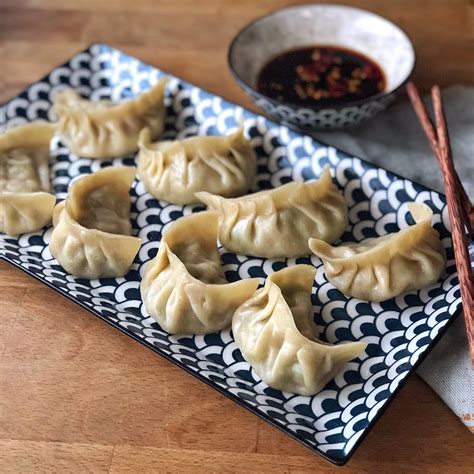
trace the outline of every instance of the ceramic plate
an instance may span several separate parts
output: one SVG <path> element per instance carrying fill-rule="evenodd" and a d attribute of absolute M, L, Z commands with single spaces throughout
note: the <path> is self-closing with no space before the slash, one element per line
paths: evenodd
<path fill-rule="evenodd" d="M 279 125 L 170 75 L 167 91 L 166 138 L 182 138 L 195 135 L 222 135 L 236 129 L 241 118 L 258 156 L 258 174 L 254 190 L 276 187 L 292 180 L 302 181 L 317 178 L 325 166 L 330 166 L 335 181 L 342 191 L 349 207 L 350 225 L 341 240 L 359 241 L 399 230 L 413 222 L 407 210 L 407 202 L 426 202 L 434 210 L 434 226 L 439 231 L 448 256 L 447 270 L 440 282 L 430 288 L 408 293 L 383 303 L 369 303 L 344 296 L 326 280 L 320 260 L 314 256 L 287 260 L 273 260 L 241 256 L 221 251 L 227 278 L 231 281 L 256 276 L 262 282 L 272 272 L 296 263 L 312 264 L 319 269 L 313 291 L 314 314 L 322 340 L 332 342 L 362 340 L 368 343 L 367 351 L 359 358 L 348 363 L 335 379 L 313 398 L 268 389 L 243 359 L 229 330 L 203 336 L 169 336 L 146 314 L 139 294 L 139 283 L 145 264 L 155 256 L 163 232 L 177 219 L 202 208 L 198 206 L 179 206 L 156 200 L 146 192 L 141 181 L 135 181 L 131 191 L 133 232 L 143 239 L 143 244 L 129 273 L 124 278 L 88 280 L 79 279 L 67 274 L 52 257 L 48 248 L 52 228 L 14 238 L 2 236 L 1 257 L 82 306 L 111 325 L 150 348 L 296 439 L 335 464 L 344 464 L 456 313 L 460 305 L 460 295 L 448 225 L 447 209 L 444 196 Z M 116 101 L 134 96 L 150 88 L 165 73 L 108 46 L 97 44 L 78 54 L 0 108 L 0 127 L 7 128 L 36 119 L 55 120 L 50 98 L 60 89 L 68 85 L 91 99 L 107 98 Z M 52 143 L 51 180 L 58 200 L 65 199 L 70 183 L 79 177 L 107 166 L 135 164 L 135 155 L 106 162 L 76 157 L 56 137 Z"/>

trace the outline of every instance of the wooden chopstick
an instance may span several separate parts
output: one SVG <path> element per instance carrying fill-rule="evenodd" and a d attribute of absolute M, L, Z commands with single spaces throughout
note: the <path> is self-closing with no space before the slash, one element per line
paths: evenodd
<path fill-rule="evenodd" d="M 454 167 L 447 126 L 444 114 L 441 92 L 438 86 L 434 86 L 431 91 L 436 123 L 436 130 L 422 101 L 415 85 L 410 82 L 407 86 L 407 91 L 415 111 L 428 139 L 442 171 L 450 221 L 452 229 L 452 238 L 460 287 L 469 348 L 472 363 L 474 367 L 474 282 L 468 249 L 469 241 L 473 228 L 471 220 L 473 207 Z"/>
<path fill-rule="evenodd" d="M 407 85 L 407 92 L 427 137 L 434 154 L 442 171 L 443 171 L 443 163 L 441 158 L 439 149 L 441 144 L 438 140 L 443 139 L 443 143 L 446 150 L 452 161 L 452 155 L 448 135 L 441 132 L 441 136 L 438 135 L 440 130 L 435 130 L 426 108 L 419 95 L 415 85 L 410 82 Z M 462 209 L 464 220 L 471 234 L 473 233 L 472 212 L 473 207 L 453 165 L 452 168 L 457 190 L 460 192 L 460 197 L 462 205 Z M 435 109 L 436 121 L 443 124 L 442 130 L 447 130 L 446 122 L 443 113 L 437 114 Z M 442 111 L 441 95 L 438 86 L 434 86 L 433 91 L 436 90 L 439 98 L 437 102 L 437 109 Z M 433 103 L 436 101 L 433 97 Z"/>

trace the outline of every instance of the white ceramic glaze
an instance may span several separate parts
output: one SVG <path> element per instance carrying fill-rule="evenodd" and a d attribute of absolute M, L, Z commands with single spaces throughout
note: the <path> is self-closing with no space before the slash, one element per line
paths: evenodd
<path fill-rule="evenodd" d="M 359 122 L 374 115 L 388 105 L 393 99 L 390 95 L 403 85 L 412 72 L 415 62 L 415 51 L 407 35 L 396 25 L 376 14 L 356 8 L 339 5 L 316 4 L 292 7 L 277 11 L 255 21 L 243 29 L 236 37 L 230 46 L 228 59 L 231 70 L 239 83 L 269 115 L 299 128 L 335 128 Z M 331 108 L 310 109 L 291 104 L 282 104 L 259 93 L 255 88 L 259 71 L 271 58 L 287 50 L 316 44 L 321 45 L 329 45 L 349 48 L 364 54 L 381 66 L 387 79 L 387 86 L 384 93 L 343 106 Z"/>
<path fill-rule="evenodd" d="M 284 259 L 268 259 L 238 255 L 221 248 L 222 267 L 230 282 L 257 276 L 261 282 L 275 271 L 300 263 L 314 266 L 317 270 L 312 295 L 314 320 L 318 327 L 317 337 L 332 344 L 360 340 L 369 343 L 365 354 L 347 364 L 327 386 L 311 398 L 269 388 L 243 358 L 229 328 L 206 336 L 170 335 L 149 316 L 141 298 L 139 287 L 146 266 L 155 256 L 164 233 L 178 218 L 203 209 L 200 205 L 180 206 L 152 198 L 138 179 L 130 191 L 133 235 L 141 237 L 143 243 L 131 269 L 124 277 L 91 280 L 79 279 L 68 274 L 50 254 L 51 227 L 16 237 L 1 235 L 0 259 L 9 262 L 88 310 L 125 334 L 143 344 L 288 434 L 333 463 L 345 463 L 429 350 L 446 329 L 461 305 L 461 301 L 455 263 L 451 258 L 441 281 L 431 287 L 407 293 L 382 303 L 370 303 L 345 296 L 327 280 L 321 260 L 315 256 Z M 167 126 L 162 138 L 166 140 L 183 139 L 190 136 L 224 136 L 243 126 L 258 159 L 258 171 L 252 192 L 275 188 L 291 181 L 302 182 L 319 178 L 325 167 L 329 166 L 335 183 L 341 190 L 349 208 L 349 224 L 341 240 L 346 243 L 363 241 L 406 228 L 412 223 L 407 204 L 414 201 L 428 204 L 435 214 L 434 221 L 448 255 L 454 255 L 445 199 L 437 193 L 297 132 L 281 126 L 171 75 L 165 95 Z M 107 45 L 96 44 L 76 55 L 0 107 L 0 131 L 34 120 L 56 120 L 51 101 L 59 89 L 70 86 L 86 98 L 118 101 L 138 96 L 158 82 L 165 73 Z M 108 161 L 79 158 L 56 137 L 51 142 L 51 184 L 57 200 L 64 201 L 72 184 L 81 177 L 109 166 L 135 166 L 135 155 Z M 147 412 L 139 412 L 143 424 L 151 422 Z M 24 341 L 31 342 L 26 332 Z"/>

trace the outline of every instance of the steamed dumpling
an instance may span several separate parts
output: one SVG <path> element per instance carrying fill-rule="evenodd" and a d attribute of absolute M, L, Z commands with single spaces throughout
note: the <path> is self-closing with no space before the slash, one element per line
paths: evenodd
<path fill-rule="evenodd" d="M 54 227 L 49 246 L 51 253 L 68 273 L 78 277 L 91 279 L 105 277 L 120 277 L 128 272 L 140 247 L 141 239 L 131 236 L 129 189 L 134 180 L 136 169 L 128 167 L 108 167 L 80 179 L 72 185 L 67 199 L 56 206 L 53 218 Z"/>
<path fill-rule="evenodd" d="M 347 362 L 361 355 L 367 346 L 365 342 L 356 342 L 334 345 L 319 341 L 316 337 L 317 329 L 313 319 L 313 307 L 311 301 L 311 291 L 316 271 L 313 267 L 306 265 L 295 265 L 272 274 L 267 278 L 264 288 L 258 290 L 254 296 L 237 309 L 233 318 L 232 329 L 235 340 L 245 359 L 263 381 L 272 388 L 302 395 L 313 395 L 320 391 L 340 370 Z"/>
<path fill-rule="evenodd" d="M 140 287 L 143 302 L 149 315 L 158 322 L 163 329 L 172 334 L 204 334 L 214 332 L 230 326 L 233 313 L 239 306 L 253 294 L 258 285 L 258 279 L 247 279 L 228 284 L 225 277 L 217 247 L 217 215 L 211 212 L 202 212 L 180 218 L 166 231 L 160 244 L 158 255 L 147 265 Z"/>
<path fill-rule="evenodd" d="M 407 206 L 417 224 L 395 233 L 376 238 L 367 242 L 333 247 L 320 240 L 310 239 L 309 244 L 312 251 L 323 261 L 325 273 L 329 281 L 345 295 L 368 301 L 383 301 L 407 291 L 419 289 L 432 285 L 439 279 L 445 268 L 446 257 L 444 248 L 440 240 L 438 232 L 432 228 L 432 211 L 426 204 L 412 203 Z"/>
<path fill-rule="evenodd" d="M 59 117 L 58 130 L 66 146 L 75 154 L 82 157 L 105 159 L 119 157 L 137 151 L 139 133 L 144 127 L 148 127 L 153 138 L 158 138 L 164 130 L 165 110 L 163 99 L 167 80 L 164 78 L 148 91 L 133 99 L 116 104 L 106 100 L 92 101 L 81 98 L 73 89 L 67 89 L 57 94 L 54 100 L 54 108 Z"/>
<path fill-rule="evenodd" d="M 274 189 L 263 191 L 234 199 L 229 199 L 203 192 L 197 193 L 197 197 L 211 209 L 219 213 L 219 239 L 226 249 L 238 254 L 272 258 L 287 258 L 310 254 L 308 239 L 314 237 L 330 242 L 337 240 L 345 230 L 348 220 L 346 203 L 332 181 L 329 169 L 326 168 L 318 181 L 310 182 L 292 182 Z"/>
<path fill-rule="evenodd" d="M 55 125 L 42 122 L 34 122 L 29 124 L 16 127 L 0 135 L 0 231 L 12 235 L 35 231 L 50 223 L 56 199 L 51 192 L 49 169 L 50 156 L 49 151 L 50 142 L 55 130 Z"/>
<path fill-rule="evenodd" d="M 164 141 L 152 143 L 152 136 L 149 130 L 145 130 L 140 134 L 139 147 L 138 175 L 143 182 L 147 191 L 158 199 L 182 205 L 200 202 L 194 194 L 199 191 L 207 191 L 229 197 L 239 196 L 246 193 L 252 185 L 256 174 L 256 155 L 249 142 L 245 137 L 243 127 L 228 136 L 191 137 L 180 141 Z"/>

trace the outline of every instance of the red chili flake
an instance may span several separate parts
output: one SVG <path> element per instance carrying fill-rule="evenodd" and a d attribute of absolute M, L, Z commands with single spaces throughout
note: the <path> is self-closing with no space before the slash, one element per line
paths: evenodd
<path fill-rule="evenodd" d="M 285 101 L 303 102 L 310 105 L 312 101 L 323 101 L 327 100 L 332 103 L 332 99 L 337 99 L 341 102 L 350 101 L 357 97 L 368 97 L 385 89 L 385 81 L 384 74 L 378 65 L 362 55 L 342 48 L 319 46 L 291 50 L 271 61 L 262 70 L 258 79 L 258 89 L 274 98 L 283 96 Z"/>

